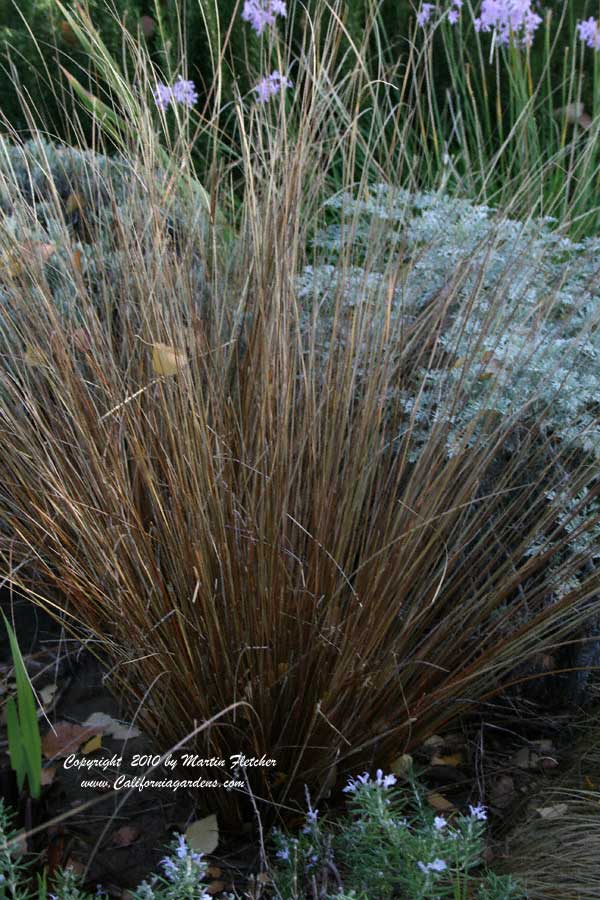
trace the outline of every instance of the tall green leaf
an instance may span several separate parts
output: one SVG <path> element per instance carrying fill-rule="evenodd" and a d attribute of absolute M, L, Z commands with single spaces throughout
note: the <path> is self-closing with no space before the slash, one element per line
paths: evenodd
<path fill-rule="evenodd" d="M 40 796 L 41 782 L 42 749 L 34 695 L 15 634 L 4 613 L 2 614 L 9 638 L 17 688 L 17 702 L 18 714 L 13 701 L 7 705 L 7 715 L 9 750 L 13 766 L 22 785 L 23 757 L 31 795 L 35 798 Z M 12 759 L 17 761 L 17 767 Z"/>

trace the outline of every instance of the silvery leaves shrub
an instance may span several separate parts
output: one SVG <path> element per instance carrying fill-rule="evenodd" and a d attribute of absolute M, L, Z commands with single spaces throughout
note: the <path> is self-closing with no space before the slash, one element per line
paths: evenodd
<path fill-rule="evenodd" d="M 161 189 L 152 191 L 146 182 L 149 173 L 142 173 L 129 161 L 117 155 L 110 157 L 95 152 L 47 142 L 39 138 L 18 144 L 3 139 L 0 143 L 0 215 L 2 220 L 3 250 L 18 255 L 20 247 L 33 243 L 52 246 L 54 251 L 46 275 L 53 299 L 65 320 L 76 324 L 81 317 L 81 304 L 95 303 L 102 315 L 118 313 L 118 309 L 106 310 L 108 287 L 114 296 L 111 304 L 133 306 L 139 290 L 123 236 L 128 234 L 138 253 L 140 249 L 149 267 L 156 261 L 156 253 L 177 250 L 178 234 L 196 236 L 200 247 L 205 227 L 204 213 L 176 191 L 159 213 L 164 233 L 173 237 L 159 248 L 151 229 L 145 227 Z M 201 303 L 205 290 L 205 269 L 199 254 L 192 254 L 189 277 Z M 83 296 L 74 276 L 71 253 L 75 248 L 79 254 L 87 293 Z M 0 306 L 6 314 L 13 314 L 6 283 L 0 282 Z M 164 174 L 157 170 L 153 176 L 159 186 Z M 136 299 L 143 304 L 143 296 Z"/>
<path fill-rule="evenodd" d="M 542 529 L 526 552 L 532 557 L 552 546 L 552 531 L 570 535 L 569 552 L 592 564 L 600 557 L 600 506 L 594 473 L 600 456 L 600 238 L 589 238 L 576 242 L 560 232 L 553 218 L 517 221 L 487 206 L 432 193 L 414 193 L 377 183 L 360 200 L 346 193 L 327 199 L 324 208 L 332 222 L 319 230 L 312 242 L 315 260 L 298 275 L 297 290 L 305 305 L 304 330 L 317 329 L 316 354 L 324 368 L 334 348 L 351 340 L 353 315 L 333 317 L 337 297 L 348 312 L 366 312 L 367 327 L 382 336 L 383 345 L 402 348 L 403 331 L 434 303 L 444 304 L 443 327 L 435 333 L 436 353 L 420 357 L 409 378 L 405 373 L 383 399 L 397 430 L 390 436 L 391 442 L 409 441 L 409 458 L 415 462 L 434 429 L 442 428 L 448 457 L 488 445 L 499 461 L 517 451 L 518 436 L 494 451 L 498 421 L 515 423 L 514 435 L 535 433 L 534 447 L 545 448 L 538 461 L 531 452 L 532 471 L 522 473 L 524 483 L 530 478 L 555 514 L 551 528 Z M 560 571 L 566 555 L 563 548 L 547 567 L 555 601 L 578 586 L 578 578 L 552 580 L 552 570 Z M 366 345 L 355 344 L 358 379 L 367 377 Z M 588 476 L 575 486 L 565 460 L 570 458 L 581 479 L 582 464 L 587 463 Z M 545 466 L 552 477 L 540 477 Z M 552 457 L 562 462 L 548 467 Z M 494 490 L 492 480 L 484 487 Z"/>

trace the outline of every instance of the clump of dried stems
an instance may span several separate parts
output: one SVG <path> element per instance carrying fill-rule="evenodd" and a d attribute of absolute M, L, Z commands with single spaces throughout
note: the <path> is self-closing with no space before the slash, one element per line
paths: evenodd
<path fill-rule="evenodd" d="M 265 769 L 247 770 L 254 795 L 286 806 L 309 784 L 315 796 L 331 774 L 355 773 L 372 762 L 384 764 L 494 692 L 519 663 L 577 629 L 598 582 L 593 572 L 561 599 L 549 604 L 544 574 L 552 551 L 525 558 L 522 550 L 548 524 L 539 486 L 567 466 L 575 486 L 586 481 L 586 465 L 567 448 L 552 444 L 527 417 L 487 422 L 488 443 L 447 456 L 444 421 L 436 424 L 415 463 L 408 460 L 416 414 L 409 415 L 383 400 L 391 387 L 411 389 L 418 403 L 423 368 L 457 363 L 438 343 L 462 273 L 410 321 L 371 330 L 368 305 L 349 308 L 338 288 L 327 363 L 316 346 L 317 301 L 307 327 L 294 279 L 305 263 L 318 261 L 309 247 L 334 160 L 344 187 L 360 197 L 373 173 L 393 183 L 392 164 L 410 114 L 389 92 L 386 130 L 359 131 L 358 96 L 374 96 L 359 60 L 338 79 L 335 60 L 339 34 L 312 21 L 296 64 L 294 93 L 261 107 L 241 97 L 234 108 L 240 152 L 231 169 L 216 152 L 204 228 L 185 224 L 201 204 L 190 165 L 195 121 L 203 135 L 219 132 L 213 108 L 171 129 L 169 172 L 158 145 L 166 139 L 151 105 L 151 71 L 139 50 L 137 81 L 148 89 L 119 96 L 119 113 L 130 123 L 126 162 L 134 173 L 124 200 L 90 157 L 86 166 L 90 185 L 101 182 L 111 227 L 93 207 L 86 214 L 97 222 L 84 248 L 65 215 L 64 199 L 49 187 L 46 203 L 59 227 L 51 257 L 39 241 L 25 246 L 4 231 L 3 252 L 21 263 L 2 275 L 5 300 L 0 317 L 0 510 L 3 571 L 40 603 L 64 610 L 74 630 L 94 637 L 114 680 L 144 726 L 165 748 L 235 701 L 246 701 L 202 736 L 195 749 L 205 755 L 274 756 L 279 776 Z M 4 166 L 1 188 L 19 222 L 35 227 L 37 200 L 27 197 Z M 244 176 L 234 229 L 225 231 L 215 210 L 226 210 L 239 172 Z M 389 253 L 380 308 L 389 309 L 400 277 L 398 259 Z M 71 298 L 73 317 L 55 302 L 57 278 Z M 338 280 L 350 277 L 351 254 L 339 254 Z M 518 448 L 499 466 L 500 449 L 518 433 Z M 224 793 L 218 808 L 233 811 L 241 798 Z M 373 233 L 373 259 L 382 259 L 384 236 Z M 191 274 L 204 267 L 206 292 Z M 345 343 L 339 339 L 341 323 L 350 324 Z M 569 557 L 564 565 L 578 570 L 582 561 Z"/>

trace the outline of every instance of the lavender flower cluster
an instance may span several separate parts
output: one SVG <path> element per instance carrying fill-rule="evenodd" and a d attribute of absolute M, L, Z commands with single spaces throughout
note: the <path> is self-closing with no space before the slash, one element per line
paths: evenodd
<path fill-rule="evenodd" d="M 432 15 L 436 9 L 435 4 L 428 2 L 424 2 L 417 16 L 417 23 L 420 27 L 424 27 L 431 19 Z M 463 0 L 451 0 L 449 8 L 446 11 L 448 21 L 451 25 L 455 25 L 459 21 L 461 11 L 463 4 Z"/>
<path fill-rule="evenodd" d="M 154 97 L 156 104 L 161 111 L 166 111 L 171 104 L 178 104 L 190 108 L 194 106 L 198 100 L 198 95 L 195 88 L 194 82 L 190 80 L 186 80 L 180 75 L 174 85 L 169 86 L 159 81 L 154 92 Z"/>
<path fill-rule="evenodd" d="M 244 7 L 242 13 L 242 19 L 251 24 L 258 35 L 262 34 L 265 28 L 274 24 L 276 16 L 286 17 L 287 13 L 285 0 L 245 0 Z"/>
<path fill-rule="evenodd" d="M 495 31 L 499 44 L 508 45 L 512 39 L 524 46 L 530 46 L 536 31 L 543 19 L 533 10 L 531 0 L 482 0 L 480 14 L 472 20 L 477 32 Z M 445 16 L 452 26 L 459 22 L 464 0 L 451 0 L 449 5 L 439 16 Z M 436 7 L 434 3 L 424 2 L 417 16 L 417 24 L 423 28 L 431 19 Z"/>
<path fill-rule="evenodd" d="M 285 0 L 246 0 L 242 13 L 242 19 L 250 24 L 257 34 L 261 35 L 266 28 L 275 25 L 276 16 L 287 17 L 287 9 Z M 275 70 L 269 75 L 263 77 L 254 89 L 258 102 L 265 103 L 284 88 L 292 87 L 293 83 L 288 77 Z"/>
<path fill-rule="evenodd" d="M 591 17 L 577 24 L 580 39 L 590 48 L 595 50 L 596 52 L 600 51 L 600 21 L 599 21 Z"/>
<path fill-rule="evenodd" d="M 254 90 L 257 94 L 258 102 L 265 103 L 273 96 L 279 92 L 283 88 L 292 87 L 292 81 L 276 70 L 268 76 L 263 77 Z"/>
<path fill-rule="evenodd" d="M 296 838 L 275 828 L 272 833 L 276 873 L 274 879 L 279 897 L 285 900 L 296 898 L 303 880 L 311 884 L 314 892 L 318 873 L 344 872 L 344 887 L 339 886 L 339 893 L 331 894 L 324 887 L 321 894 L 326 900 L 375 897 L 379 900 L 390 900 L 398 896 L 419 898 L 459 896 L 467 889 L 468 872 L 476 868 L 479 885 L 491 888 L 477 895 L 492 900 L 523 900 L 523 894 L 511 879 L 483 873 L 481 869 L 487 811 L 482 804 L 470 805 L 468 814 L 454 815 L 451 821 L 440 815 L 434 817 L 420 797 L 422 787 L 413 780 L 402 789 L 397 787 L 397 777 L 378 768 L 373 778 L 367 771 L 349 779 L 344 791 L 348 796 L 349 817 L 344 821 L 337 820 L 335 830 L 327 819 L 321 822 L 307 792 L 308 811 L 304 826 Z M 409 813 L 408 817 L 399 815 L 403 811 Z"/>
<path fill-rule="evenodd" d="M 513 37 L 523 46 L 531 46 L 535 32 L 542 22 L 542 18 L 532 9 L 531 0 L 482 0 L 480 16 L 474 19 L 475 30 L 488 32 L 494 29 L 501 44 L 508 45 Z"/>
<path fill-rule="evenodd" d="M 496 41 L 501 45 L 506 46 L 513 42 L 518 46 L 528 47 L 532 45 L 535 34 L 543 20 L 541 15 L 533 8 L 540 5 L 530 0 L 482 0 L 479 15 L 473 18 L 473 25 L 476 32 L 494 33 Z M 417 25 L 422 28 L 445 17 L 450 24 L 454 25 L 459 22 L 464 0 L 450 0 L 444 9 L 440 9 L 436 3 L 428 2 L 422 3 L 417 16 Z M 600 51 L 600 21 L 592 17 L 580 22 L 576 26 L 580 40 L 593 50 Z"/>

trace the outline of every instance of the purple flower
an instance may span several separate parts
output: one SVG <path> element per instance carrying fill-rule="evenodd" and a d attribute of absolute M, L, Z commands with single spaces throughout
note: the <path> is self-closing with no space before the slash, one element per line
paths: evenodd
<path fill-rule="evenodd" d="M 174 860 L 170 857 L 165 857 L 160 861 L 160 865 L 163 867 L 165 875 L 170 881 L 174 881 L 177 877 L 178 872 L 177 865 Z"/>
<path fill-rule="evenodd" d="M 446 870 L 447 866 L 446 862 L 441 859 L 437 858 L 432 862 L 428 864 L 431 871 L 441 872 Z"/>
<path fill-rule="evenodd" d="M 541 17 L 531 9 L 531 0 L 482 0 L 480 16 L 473 20 L 476 32 L 495 30 L 499 43 L 506 45 L 510 43 L 511 37 L 515 37 L 522 45 L 530 46 L 533 40 L 534 33 L 542 21 Z"/>
<path fill-rule="evenodd" d="M 585 42 L 588 47 L 597 51 L 600 51 L 600 23 L 591 16 L 589 19 L 578 23 L 577 28 L 581 40 Z"/>
<path fill-rule="evenodd" d="M 487 821 L 487 812 L 485 807 L 480 803 L 476 806 L 469 805 L 470 815 L 474 818 L 481 821 Z"/>
<path fill-rule="evenodd" d="M 436 816 L 434 819 L 434 828 L 438 831 L 442 830 L 446 827 L 447 823 L 446 819 L 442 816 Z"/>
<path fill-rule="evenodd" d="M 426 864 L 420 861 L 416 863 L 418 867 L 425 875 L 428 871 L 441 872 L 446 870 L 447 866 L 446 862 L 440 859 L 435 859 L 435 860 Z"/>
<path fill-rule="evenodd" d="M 263 77 L 259 83 L 254 89 L 257 94 L 257 98 L 258 102 L 265 103 L 273 96 L 279 92 L 282 87 L 287 88 L 293 86 L 293 82 L 275 70 L 271 75 Z"/>
<path fill-rule="evenodd" d="M 180 834 L 178 837 L 178 845 L 176 850 L 176 854 L 179 859 L 185 859 L 187 855 L 188 848 L 187 847 L 186 840 L 184 835 Z"/>
<path fill-rule="evenodd" d="M 434 4 L 430 3 L 423 3 L 420 11 L 417 16 L 417 23 L 419 27 L 423 27 L 429 21 L 432 12 L 434 8 Z"/>
<path fill-rule="evenodd" d="M 172 99 L 172 92 L 171 88 L 160 82 L 159 82 L 154 92 L 153 93 L 156 104 L 161 111 L 166 111 Z"/>
<path fill-rule="evenodd" d="M 460 12 L 456 9 L 451 9 L 448 13 L 448 20 L 451 25 L 455 24 L 459 21 L 460 17 Z"/>
<path fill-rule="evenodd" d="M 355 779 L 350 778 L 348 784 L 343 790 L 343 792 L 350 793 L 355 793 L 357 789 L 360 785 L 367 784 L 370 780 L 369 773 L 365 772 L 361 775 L 360 775 Z"/>
<path fill-rule="evenodd" d="M 259 36 L 266 27 L 274 24 L 276 15 L 287 17 L 287 10 L 285 0 L 245 0 L 242 16 L 243 20 L 249 22 Z"/>
<path fill-rule="evenodd" d="M 180 75 L 174 85 L 171 87 L 159 82 L 154 92 L 154 98 L 158 108 L 165 112 L 171 103 L 178 103 L 190 108 L 198 101 L 198 95 L 193 81 L 186 80 Z"/>
<path fill-rule="evenodd" d="M 198 100 L 198 95 L 195 89 L 194 81 L 188 80 L 184 80 L 180 74 L 176 83 L 173 85 L 172 92 L 173 99 L 177 102 L 191 108 Z"/>
<path fill-rule="evenodd" d="M 376 781 L 377 785 L 386 789 L 396 784 L 397 779 L 393 774 L 383 775 L 383 771 L 379 768 L 376 772 Z"/>
<path fill-rule="evenodd" d="M 308 834 L 317 823 L 318 815 L 318 809 L 314 810 L 310 807 L 306 816 L 306 826 L 302 829 L 304 834 Z"/>
<path fill-rule="evenodd" d="M 288 861 L 290 857 L 289 855 L 289 851 L 288 847 L 283 847 L 283 848 L 275 853 L 276 857 L 285 861 Z"/>

